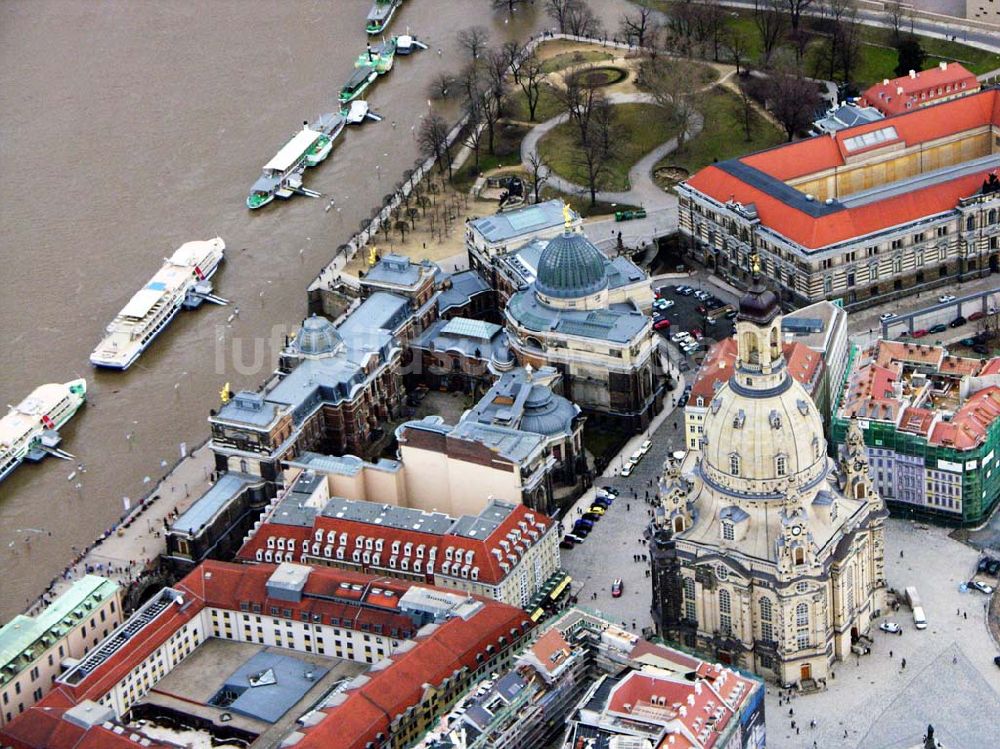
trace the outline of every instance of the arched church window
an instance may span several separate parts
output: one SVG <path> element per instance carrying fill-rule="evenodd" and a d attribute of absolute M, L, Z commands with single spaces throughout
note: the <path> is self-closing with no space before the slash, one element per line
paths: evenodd
<path fill-rule="evenodd" d="M 805 560 L 804 554 L 804 550 L 801 548 L 795 548 L 793 556 L 794 564 L 799 565 L 804 564 Z"/>
<path fill-rule="evenodd" d="M 796 627 L 806 627 L 809 623 L 809 617 L 808 604 L 804 603 L 801 603 L 796 606 Z"/>
<path fill-rule="evenodd" d="M 772 621 L 773 611 L 772 604 L 769 598 L 761 597 L 759 601 L 760 615 L 762 621 L 767 622 Z"/>

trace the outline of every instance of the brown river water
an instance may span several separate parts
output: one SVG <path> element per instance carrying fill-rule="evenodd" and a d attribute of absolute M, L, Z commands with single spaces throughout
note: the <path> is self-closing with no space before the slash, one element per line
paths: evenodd
<path fill-rule="evenodd" d="M 438 72 L 461 67 L 456 32 L 475 23 L 487 26 L 495 43 L 552 27 L 539 2 L 507 21 L 484 0 L 407 0 L 390 25 L 393 33 L 413 32 L 432 48 L 398 60 L 392 72 L 369 91 L 367 99 L 386 121 L 344 131 L 330 160 L 306 173 L 305 184 L 335 201 L 336 210 L 324 211 L 327 201 L 298 197 L 250 213 L 242 202 L 261 168 L 304 120 L 333 109 L 337 91 L 365 45 L 364 21 L 371 0 L 34 1 L 0 3 L 0 332 L 0 404 L 16 403 L 40 383 L 87 377 L 90 401 L 62 431 L 64 449 L 76 455 L 87 471 L 68 481 L 77 465 L 48 458 L 40 464 L 24 464 L 0 485 L 0 623 L 26 606 L 70 560 L 73 547 L 85 547 L 123 512 L 123 497 L 141 498 L 179 457 L 179 444 L 198 444 L 208 436 L 206 417 L 222 386 L 256 387 L 273 367 L 275 352 L 267 341 L 297 325 L 306 312 L 306 286 L 419 155 L 413 132 L 428 109 L 427 86 Z M 227 262 L 213 280 L 218 293 L 234 305 L 182 312 L 127 373 L 94 371 L 87 360 L 104 327 L 180 243 L 217 235 L 227 242 Z M 590 0 L 612 32 L 628 5 L 624 0 Z M 242 366 L 234 366 L 234 339 L 242 345 Z M 226 326 L 235 306 L 241 314 Z"/>

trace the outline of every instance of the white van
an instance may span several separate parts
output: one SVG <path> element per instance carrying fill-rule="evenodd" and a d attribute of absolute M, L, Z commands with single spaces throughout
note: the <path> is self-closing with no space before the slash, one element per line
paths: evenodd
<path fill-rule="evenodd" d="M 912 607 L 913 618 L 915 627 L 917 630 L 927 629 L 927 623 L 923 608 L 919 605 Z"/>

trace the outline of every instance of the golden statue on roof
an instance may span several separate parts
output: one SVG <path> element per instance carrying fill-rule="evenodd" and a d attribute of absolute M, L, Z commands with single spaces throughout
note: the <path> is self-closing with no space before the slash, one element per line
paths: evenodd
<path fill-rule="evenodd" d="M 761 272 L 761 267 L 759 254 L 755 250 L 750 259 L 751 261 L 751 268 L 753 276 L 759 276 Z"/>
<path fill-rule="evenodd" d="M 573 216 L 571 208 L 569 204 L 563 201 L 563 206 L 562 210 L 564 219 L 564 225 L 566 229 L 571 229 L 573 221 Z"/>

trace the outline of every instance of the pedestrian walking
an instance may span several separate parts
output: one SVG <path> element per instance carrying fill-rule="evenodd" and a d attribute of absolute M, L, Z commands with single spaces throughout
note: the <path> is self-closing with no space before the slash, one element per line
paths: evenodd
<path fill-rule="evenodd" d="M 630 511 L 630 503 L 626 503 L 626 507 L 627 511 Z"/>
<path fill-rule="evenodd" d="M 890 659 L 892 659 L 893 655 L 893 651 L 891 650 L 890 649 L 889 654 Z"/>
<path fill-rule="evenodd" d="M 901 548 L 900 553 L 900 558 L 903 558 L 904 556 L 904 552 Z"/>
<path fill-rule="evenodd" d="M 906 660 L 904 656 L 901 661 L 901 666 L 905 671 L 906 664 Z"/>

